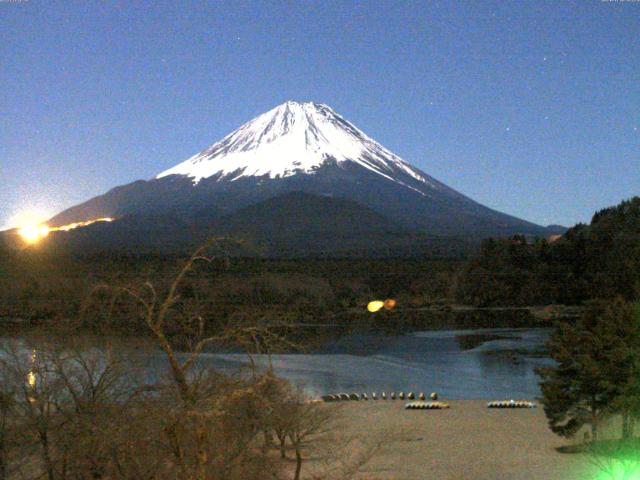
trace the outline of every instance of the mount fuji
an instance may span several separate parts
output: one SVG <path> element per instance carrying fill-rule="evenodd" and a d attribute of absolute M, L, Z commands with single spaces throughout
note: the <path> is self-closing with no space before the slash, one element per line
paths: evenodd
<path fill-rule="evenodd" d="M 289 101 L 255 118 L 210 147 L 176 166 L 160 174 L 155 178 L 161 178 L 173 174 L 189 176 L 196 183 L 205 178 L 232 181 L 245 177 L 285 178 L 299 173 L 311 175 L 328 162 L 343 166 L 347 163 L 360 167 L 420 193 L 419 189 L 402 182 L 402 177 L 406 176 L 437 189 L 445 187 L 413 167 L 367 136 L 326 105 L 310 103 L 299 103 Z"/>
<path fill-rule="evenodd" d="M 309 215 L 312 223 L 315 209 L 321 208 L 317 202 L 332 200 L 338 211 L 335 202 L 348 202 L 348 209 L 355 223 L 359 217 L 354 210 L 359 208 L 366 212 L 362 217 L 389 230 L 417 233 L 427 236 L 477 238 L 515 234 L 546 236 L 553 232 L 546 228 L 483 206 L 411 165 L 372 139 L 325 104 L 288 101 L 253 119 L 211 146 L 151 179 L 121 186 L 60 213 L 47 222 L 52 227 L 101 217 L 130 218 L 176 218 L 183 226 L 216 226 L 224 231 L 227 225 L 255 225 L 256 221 L 247 212 L 260 211 L 262 224 L 281 207 L 278 198 L 286 199 L 285 203 L 304 201 L 314 197 L 311 210 L 292 214 Z M 329 232 L 337 220 L 322 216 Z M 269 208 L 254 207 L 266 201 Z M 292 193 L 305 194 L 291 197 Z"/>

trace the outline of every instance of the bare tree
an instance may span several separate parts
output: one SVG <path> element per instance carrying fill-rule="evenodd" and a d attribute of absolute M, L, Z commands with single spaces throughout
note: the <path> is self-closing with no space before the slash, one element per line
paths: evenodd
<path fill-rule="evenodd" d="M 50 480 L 56 480 L 60 475 L 56 468 L 59 453 L 55 447 L 54 436 L 63 426 L 64 420 L 58 413 L 59 401 L 63 387 L 59 379 L 55 376 L 51 367 L 44 356 L 33 352 L 29 354 L 25 349 L 13 345 L 4 352 L 2 363 L 3 376 L 13 384 L 15 389 L 15 412 L 23 429 L 23 442 L 28 444 L 33 440 L 39 447 L 39 452 L 46 478 Z"/>
<path fill-rule="evenodd" d="M 288 403 L 287 407 L 290 411 L 290 424 L 288 428 L 288 436 L 294 450 L 296 459 L 296 464 L 294 480 L 299 480 L 303 461 L 303 448 L 307 447 L 315 437 L 327 432 L 328 428 L 328 422 L 330 418 L 329 410 L 318 403 L 312 403 L 306 402 L 299 397 Z"/>
<path fill-rule="evenodd" d="M 7 480 L 9 473 L 10 454 L 12 439 L 12 429 L 10 424 L 14 406 L 14 396 L 9 383 L 0 379 L 0 386 L 3 390 L 0 390 L 0 480 Z"/>
<path fill-rule="evenodd" d="M 144 322 L 156 343 L 163 351 L 168 361 L 171 383 L 175 388 L 181 407 L 173 410 L 167 415 L 163 431 L 173 458 L 182 478 L 202 480 L 213 477 L 212 469 L 214 465 L 216 478 L 224 478 L 243 461 L 247 462 L 247 452 L 257 433 L 266 429 L 250 419 L 264 419 L 260 407 L 261 403 L 255 395 L 255 390 L 238 384 L 232 387 L 228 384 L 222 386 L 220 376 L 209 371 L 199 372 L 194 366 L 199 355 L 209 345 L 235 344 L 257 348 L 272 345 L 279 341 L 285 343 L 286 339 L 274 331 L 271 325 L 253 321 L 241 322 L 214 322 L 216 334 L 209 334 L 204 317 L 193 302 L 182 302 L 179 292 L 182 284 L 198 262 L 210 263 L 213 259 L 204 255 L 212 244 L 208 244 L 198 249 L 189 259 L 170 285 L 166 294 L 162 297 L 150 282 L 145 283 L 141 289 L 125 288 L 124 291 L 142 306 Z M 215 436 L 231 430 L 235 432 L 233 440 L 221 444 Z M 176 337 L 169 333 L 179 333 L 180 347 L 186 347 L 187 352 L 181 356 L 175 344 Z"/>
<path fill-rule="evenodd" d="M 197 294 L 196 264 L 209 264 L 213 259 L 204 255 L 208 247 L 202 247 L 192 256 L 166 288 L 148 282 L 134 286 L 108 287 L 102 284 L 92 292 L 98 299 L 97 304 L 86 301 L 83 311 L 109 309 L 98 318 L 109 320 L 123 304 L 127 313 L 136 312 L 156 348 L 162 349 L 168 365 L 165 377 L 150 384 L 145 377 L 144 369 L 113 347 L 106 336 L 99 336 L 97 341 L 84 343 L 58 327 L 58 336 L 50 340 L 47 335 L 33 339 L 34 351 L 27 344 L 18 342 L 6 347 L 0 358 L 0 373 L 4 389 L 0 394 L 0 480 L 8 477 L 8 466 L 21 467 L 19 456 L 27 467 L 19 472 L 25 480 L 103 479 L 254 480 L 277 478 L 283 464 L 272 454 L 270 437 L 274 431 L 280 442 L 281 455 L 285 455 L 287 440 L 296 454 L 295 478 L 299 479 L 304 456 L 326 429 L 329 411 L 316 404 L 310 404 L 286 382 L 276 377 L 271 370 L 263 373 L 252 360 L 250 375 L 229 375 L 204 366 L 198 360 L 207 346 L 236 346 L 250 354 L 267 354 L 278 349 L 296 347 L 287 339 L 288 319 L 262 312 L 258 315 L 242 312 L 219 319 L 212 315 L 212 306 Z M 7 439 L 20 431 L 19 444 L 13 457 L 8 454 Z"/>

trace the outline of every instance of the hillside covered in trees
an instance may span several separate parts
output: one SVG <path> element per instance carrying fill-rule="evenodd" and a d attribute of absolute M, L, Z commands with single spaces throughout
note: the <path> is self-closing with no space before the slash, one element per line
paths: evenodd
<path fill-rule="evenodd" d="M 224 316 L 243 311 L 249 315 L 267 313 L 293 315 L 297 320 L 316 323 L 322 319 L 344 323 L 350 311 L 363 312 L 368 300 L 379 298 L 396 298 L 405 313 L 427 307 L 459 304 L 483 307 L 503 307 L 558 304 L 579 305 L 590 299 L 621 297 L 635 301 L 640 293 L 640 198 L 636 198 L 597 212 L 589 225 L 576 225 L 555 241 L 514 236 L 506 239 L 487 239 L 466 258 L 423 255 L 417 258 L 303 258 L 275 259 L 248 257 L 227 258 L 221 252 L 217 260 L 192 273 L 185 283 L 184 298 L 195 297 L 214 308 L 217 315 Z M 180 255 L 136 255 L 120 253 L 88 253 L 83 256 L 58 253 L 43 249 L 5 250 L 0 253 L 0 319 L 25 319 L 36 323 L 76 317 L 87 298 L 98 285 L 129 285 L 136 282 L 153 281 L 161 285 L 174 274 L 184 260 Z"/>
<path fill-rule="evenodd" d="M 552 242 L 541 239 L 531 242 L 521 236 L 514 236 L 507 239 L 488 239 L 482 242 L 479 253 L 468 262 L 460 274 L 456 290 L 456 301 L 481 306 L 501 305 L 580 304 L 589 299 L 621 296 L 628 300 L 636 299 L 640 294 L 640 197 L 635 197 L 616 206 L 597 211 L 588 225 L 579 224 L 570 229 L 560 238 Z"/>

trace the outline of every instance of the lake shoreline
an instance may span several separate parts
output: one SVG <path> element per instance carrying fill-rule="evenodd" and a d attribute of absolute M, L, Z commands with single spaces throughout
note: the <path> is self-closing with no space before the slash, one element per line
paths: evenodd
<path fill-rule="evenodd" d="M 563 319 L 574 319 L 581 307 L 575 306 L 522 306 L 500 307 L 480 307 L 452 304 L 453 305 L 399 309 L 388 312 L 384 311 L 372 314 L 360 309 L 349 309 L 339 314 L 319 315 L 316 321 L 308 322 L 291 322 L 287 324 L 288 328 L 296 329 L 350 331 L 377 331 L 385 333 L 404 333 L 415 331 L 490 328 L 542 328 L 552 326 L 554 320 Z M 140 329 L 145 330 L 145 326 L 117 322 L 107 327 L 83 324 L 70 318 L 28 318 L 0 315 L 0 333 L 48 329 L 54 332 L 71 328 L 80 333 L 108 333 L 125 337 L 131 335 L 140 336 Z M 348 317 L 337 321 L 336 317 Z"/>
<path fill-rule="evenodd" d="M 537 368 L 548 364 L 551 360 L 539 354 L 549 335 L 550 329 L 494 329 L 422 330 L 396 334 L 377 332 L 354 333 L 339 337 L 325 344 L 321 350 L 309 348 L 292 352 L 283 352 L 250 356 L 245 352 L 213 348 L 203 351 L 196 362 L 197 368 L 213 368 L 229 375 L 243 375 L 253 368 L 264 369 L 273 368 L 275 374 L 301 388 L 310 397 L 342 393 L 383 392 L 428 393 L 435 390 L 448 398 L 457 399 L 490 398 L 496 395 L 510 398 L 539 395 Z M 22 329 L 3 336 L 6 341 L 18 342 L 29 349 L 58 348 L 71 344 L 75 348 L 109 348 L 139 364 L 150 378 L 155 378 L 167 369 L 166 356 L 153 341 L 144 336 L 88 335 L 68 330 L 64 336 L 61 331 L 34 330 L 28 333 Z M 188 355 L 182 351 L 180 358 Z"/>

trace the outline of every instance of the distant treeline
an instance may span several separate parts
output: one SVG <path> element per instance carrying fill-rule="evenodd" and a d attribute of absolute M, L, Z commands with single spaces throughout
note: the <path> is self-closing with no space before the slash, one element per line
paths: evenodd
<path fill-rule="evenodd" d="M 437 258 L 426 255 L 418 258 L 296 259 L 227 258 L 221 251 L 212 251 L 213 261 L 200 263 L 181 286 L 181 297 L 216 317 L 241 316 L 286 316 L 295 323 L 351 323 L 372 299 L 395 298 L 403 310 L 459 304 L 487 307 L 558 304 L 579 305 L 590 299 L 621 296 L 632 301 L 640 292 L 640 197 L 595 213 L 590 225 L 577 225 L 553 242 L 516 236 L 506 239 L 489 239 L 466 258 Z M 119 254 L 63 255 L 33 248 L 0 251 L 0 318 L 25 320 L 36 323 L 90 315 L 96 300 L 105 302 L 103 286 L 122 288 L 150 281 L 160 288 L 165 287 L 188 258 L 177 255 L 139 255 Z M 127 310 L 133 310 L 117 300 L 108 307 L 112 317 L 130 326 Z M 408 323 L 416 320 L 405 314 Z"/>
<path fill-rule="evenodd" d="M 616 206 L 597 211 L 589 225 L 579 224 L 570 229 L 560 238 L 552 242 L 545 240 L 527 241 L 524 237 L 516 236 L 506 239 L 490 239 L 483 241 L 478 254 L 468 261 L 458 278 L 455 297 L 459 302 L 481 306 L 506 305 L 582 304 L 589 299 L 621 297 L 631 301 L 640 297 L 640 197 L 635 197 Z"/>
<path fill-rule="evenodd" d="M 198 308 L 217 317 L 262 315 L 285 316 L 297 323 L 350 323 L 353 311 L 366 314 L 366 303 L 377 298 L 396 298 L 404 308 L 448 303 L 452 296 L 453 279 L 465 261 L 458 259 L 426 259 L 414 260 L 390 259 L 319 259 L 281 260 L 250 258 L 227 258 L 220 256 L 209 262 L 201 262 L 181 286 L 180 294 L 183 299 L 198 303 Z M 34 323 L 75 318 L 82 313 L 90 317 L 91 310 L 106 311 L 95 307 L 96 302 L 106 302 L 102 287 L 126 287 L 151 281 L 161 289 L 166 288 L 186 259 L 179 256 L 96 255 L 81 257 L 60 256 L 33 250 L 7 252 L 0 262 L 0 317 L 26 320 Z M 130 324 L 126 306 L 117 301 L 113 306 L 113 318 Z"/>

